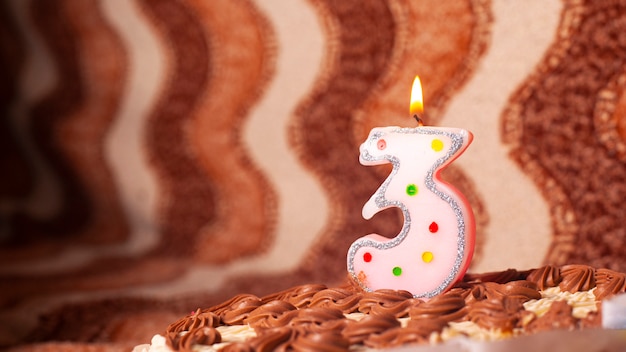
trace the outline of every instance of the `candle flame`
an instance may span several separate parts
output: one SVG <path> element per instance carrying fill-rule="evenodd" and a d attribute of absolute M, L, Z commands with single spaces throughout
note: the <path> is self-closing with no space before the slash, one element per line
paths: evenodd
<path fill-rule="evenodd" d="M 418 115 L 422 113 L 424 109 L 423 106 L 423 96 L 421 82 L 419 76 L 415 76 L 412 87 L 410 105 L 410 115 Z"/>

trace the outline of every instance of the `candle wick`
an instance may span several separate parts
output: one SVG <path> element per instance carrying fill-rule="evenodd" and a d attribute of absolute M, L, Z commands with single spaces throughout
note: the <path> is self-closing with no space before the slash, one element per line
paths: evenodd
<path fill-rule="evenodd" d="M 413 117 L 417 122 L 419 127 L 421 127 L 425 124 L 423 124 L 423 120 L 416 114 L 414 114 Z"/>

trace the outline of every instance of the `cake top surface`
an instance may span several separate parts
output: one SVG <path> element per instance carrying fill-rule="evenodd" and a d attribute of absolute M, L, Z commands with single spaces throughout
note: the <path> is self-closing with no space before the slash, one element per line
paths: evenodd
<path fill-rule="evenodd" d="M 567 265 L 559 267 L 550 265 L 521 272 L 515 269 L 483 274 L 468 274 L 451 289 L 427 301 L 415 298 L 407 291 L 382 290 L 366 292 L 352 282 L 339 287 L 311 284 L 299 286 L 262 297 L 249 294 L 240 294 L 225 302 L 207 309 L 199 309 L 169 325 L 163 335 L 170 349 L 186 351 L 197 345 L 214 346 L 226 351 L 269 350 L 294 350 L 338 351 L 352 349 L 356 347 L 380 349 L 413 344 L 427 344 L 451 339 L 458 336 L 467 336 L 487 340 L 495 340 L 557 329 L 575 330 L 601 326 L 601 302 L 604 298 L 626 291 L 626 275 L 609 269 L 596 269 L 583 265 Z"/>

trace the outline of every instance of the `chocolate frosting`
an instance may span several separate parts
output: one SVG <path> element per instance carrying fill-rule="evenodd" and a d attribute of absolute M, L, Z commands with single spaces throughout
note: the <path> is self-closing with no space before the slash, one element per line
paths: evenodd
<path fill-rule="evenodd" d="M 419 332 L 422 336 L 427 337 L 434 332 L 441 332 L 448 324 L 448 320 L 441 318 L 433 318 L 429 319 L 413 319 L 409 320 L 407 324 L 407 328 L 413 330 L 413 333 L 417 333 Z"/>
<path fill-rule="evenodd" d="M 368 347 L 379 349 L 410 344 L 424 343 L 428 342 L 428 339 L 419 333 L 415 333 L 412 329 L 404 328 L 395 328 L 381 334 L 372 336 L 363 342 Z"/>
<path fill-rule="evenodd" d="M 398 327 L 392 328 L 381 333 L 369 336 L 363 343 L 368 347 L 377 348 L 382 348 L 406 345 L 409 344 L 424 343 L 428 342 L 432 333 L 437 332 L 441 332 L 447 325 L 447 321 L 439 318 L 434 318 L 430 319 L 423 319 L 415 320 L 411 319 L 408 323 L 406 327 Z"/>
<path fill-rule="evenodd" d="M 229 344 L 224 347 L 219 351 L 223 352 L 253 352 L 255 351 L 253 347 L 248 343 L 244 342 L 236 342 Z"/>
<path fill-rule="evenodd" d="M 560 273 L 561 271 L 562 281 L 558 284 L 561 290 L 570 292 L 572 293 L 589 290 L 595 286 L 595 269 L 589 266 L 576 264 L 572 265 L 566 265 L 561 268 Z"/>
<path fill-rule="evenodd" d="M 232 310 L 232 307 L 242 301 L 261 301 L 257 296 L 250 294 L 239 294 L 224 302 L 218 305 L 212 307 L 207 310 L 210 311 L 219 316 L 223 316 L 227 311 Z"/>
<path fill-rule="evenodd" d="M 292 325 L 308 325 L 310 324 L 321 325 L 326 322 L 335 320 L 340 319 L 346 319 L 342 311 L 337 309 L 329 308 L 322 308 L 319 307 L 315 308 L 305 308 L 298 310 L 298 314 L 294 317 L 290 323 Z"/>
<path fill-rule="evenodd" d="M 475 301 L 480 301 L 486 299 L 494 299 L 501 300 L 505 297 L 519 300 L 523 302 L 533 299 L 540 299 L 541 295 L 536 284 L 530 281 L 522 280 L 502 284 L 487 282 L 474 284 L 470 291 L 470 294 L 466 297 L 466 301 L 470 302 Z"/>
<path fill-rule="evenodd" d="M 262 301 L 258 297 L 250 295 L 246 295 L 240 297 L 234 301 L 229 309 L 225 309 L 222 314 L 221 317 L 222 322 L 227 325 L 240 325 L 244 324 L 244 320 L 248 317 L 251 312 L 262 305 Z"/>
<path fill-rule="evenodd" d="M 244 323 L 248 324 L 252 327 L 256 329 L 270 328 L 284 326 L 288 324 L 292 320 L 294 316 L 298 314 L 297 309 L 295 306 L 288 302 L 276 300 L 262 305 L 250 312 L 247 318 L 245 318 Z M 288 312 L 291 314 L 284 314 Z"/>
<path fill-rule="evenodd" d="M 596 272 L 596 289 L 594 290 L 594 294 L 596 298 L 600 300 L 615 294 L 625 292 L 626 290 L 626 275 L 622 273 L 617 272 L 607 269 L 597 269 Z"/>
<path fill-rule="evenodd" d="M 526 327 L 529 332 L 536 332 L 553 330 L 558 329 L 566 329 L 570 330 L 576 328 L 578 319 L 572 316 L 572 307 L 565 301 L 554 301 L 551 305 L 549 310 L 542 316 L 534 320 Z"/>
<path fill-rule="evenodd" d="M 581 329 L 588 328 L 598 328 L 602 326 L 602 302 L 596 302 L 596 311 L 589 312 L 586 317 L 580 319 L 578 324 Z"/>
<path fill-rule="evenodd" d="M 183 334 L 173 331 L 166 332 L 166 342 L 169 347 L 176 351 L 191 352 L 193 345 L 198 344 L 209 345 L 221 342 L 221 335 L 214 327 L 205 326 L 201 327 L 195 328 L 189 330 Z"/>
<path fill-rule="evenodd" d="M 528 272 L 524 271 L 521 272 L 515 269 L 508 269 L 504 271 L 484 273 L 479 274 L 467 273 L 462 281 L 471 283 L 474 282 L 485 282 L 502 283 L 506 283 L 511 281 L 523 279 L 527 276 Z"/>
<path fill-rule="evenodd" d="M 540 293 L 536 284 L 530 281 L 523 280 L 513 281 L 505 284 L 501 284 L 496 291 L 502 295 L 501 299 L 505 299 L 510 301 L 515 300 L 519 303 L 523 303 L 532 299 L 541 299 L 542 297 Z"/>
<path fill-rule="evenodd" d="M 278 351 L 285 350 L 287 345 L 294 337 L 295 331 L 287 327 L 281 327 L 268 330 L 254 338 L 250 339 L 248 343 L 254 351 Z"/>
<path fill-rule="evenodd" d="M 351 343 L 339 332 L 330 330 L 332 331 L 316 332 L 309 332 L 305 334 L 298 334 L 297 336 L 291 345 L 292 350 L 305 352 L 309 351 L 314 352 L 318 351 L 323 352 L 340 352 L 347 351 Z"/>
<path fill-rule="evenodd" d="M 342 333 L 350 342 L 352 344 L 357 344 L 362 343 L 365 339 L 374 334 L 378 334 L 396 327 L 400 327 L 400 323 L 393 314 L 378 314 L 376 315 L 369 315 L 358 321 L 352 321 L 348 322 Z"/>
<path fill-rule="evenodd" d="M 551 265 L 547 265 L 540 268 L 532 270 L 528 276 L 527 280 L 534 282 L 541 291 L 549 287 L 555 287 L 560 283 L 562 279 L 560 271 L 560 268 Z"/>
<path fill-rule="evenodd" d="M 179 342 L 181 351 L 191 351 L 193 345 L 198 344 L 206 345 L 210 345 L 221 342 L 221 336 L 219 332 L 214 328 L 205 326 L 191 330 L 187 333 L 181 336 Z"/>
<path fill-rule="evenodd" d="M 515 313 L 516 311 L 506 306 L 504 300 L 493 299 L 489 299 L 477 302 L 469 308 L 468 315 L 468 319 L 483 328 L 488 329 L 499 329 L 505 332 L 511 332 L 516 326 L 519 320 L 519 316 Z"/>
<path fill-rule="evenodd" d="M 196 311 L 189 315 L 169 325 L 166 330 L 168 332 L 172 332 L 179 333 L 177 332 L 187 331 L 202 327 L 216 327 L 220 325 L 220 320 L 218 316 L 212 312 L 205 310 L 197 309 Z"/>
<path fill-rule="evenodd" d="M 239 295 L 224 303 L 205 310 L 198 310 L 168 326 L 165 336 L 169 347 L 186 351 L 194 344 L 210 344 L 220 341 L 221 337 L 215 327 L 220 324 L 227 325 L 249 324 L 258 335 L 245 342 L 230 343 L 222 351 L 282 351 L 293 350 L 316 351 L 345 351 L 352 345 L 361 344 L 375 349 L 414 343 L 427 343 L 435 332 L 441 332 L 451 322 L 468 320 L 485 329 L 511 332 L 518 327 L 530 332 L 563 328 L 580 328 L 600 325 L 601 312 L 591 313 L 584 319 L 572 318 L 572 308 L 564 301 L 554 302 L 546 314 L 538 319 L 533 312 L 524 310 L 523 303 L 535 299 L 541 299 L 540 290 L 557 286 L 562 290 L 574 293 L 596 287 L 594 293 L 598 300 L 614 294 L 626 291 L 626 275 L 606 269 L 596 269 L 583 265 L 567 265 L 560 267 L 549 265 L 526 271 L 509 270 L 502 272 L 467 276 L 448 291 L 427 301 L 416 299 L 408 291 L 382 290 L 363 292 L 356 284 L 331 289 L 323 285 L 303 285 L 261 298 L 250 294 Z M 345 313 L 364 312 L 365 317 L 359 320 L 346 319 Z M 403 328 L 397 318 L 410 317 Z"/>
<path fill-rule="evenodd" d="M 357 311 L 362 298 L 362 294 L 349 289 L 339 288 L 330 288 L 317 292 L 311 299 L 309 306 L 312 307 L 322 307 L 335 308 L 347 313 L 352 313 Z"/>
<path fill-rule="evenodd" d="M 327 286 L 318 284 L 306 284 L 282 291 L 281 292 L 263 297 L 262 302 L 269 302 L 275 300 L 281 300 L 286 301 L 292 304 L 298 308 L 308 306 L 313 296 L 320 291 L 327 289 Z"/>
<path fill-rule="evenodd" d="M 359 304 L 358 311 L 367 314 L 392 314 L 398 317 L 407 316 L 409 308 L 413 305 L 419 302 L 419 300 L 415 300 L 410 292 L 404 291 L 388 290 L 387 289 L 364 293 Z"/>
<path fill-rule="evenodd" d="M 465 309 L 466 305 L 463 296 L 456 293 L 447 293 L 442 295 L 437 296 L 426 302 L 413 306 L 410 310 L 409 314 L 412 320 L 434 319 L 435 318 L 442 319 L 447 322 L 461 319 L 467 314 Z"/>

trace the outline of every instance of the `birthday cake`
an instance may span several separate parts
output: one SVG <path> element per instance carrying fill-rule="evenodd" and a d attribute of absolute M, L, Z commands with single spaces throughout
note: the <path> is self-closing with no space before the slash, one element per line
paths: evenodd
<path fill-rule="evenodd" d="M 137 346 L 134 351 L 259 351 L 292 350 L 329 351 L 385 349 L 403 346 L 443 346 L 455 341 L 512 341 L 554 330 L 570 332 L 602 331 L 603 300 L 626 291 L 626 274 L 606 269 L 596 269 L 583 265 L 547 266 L 525 271 L 510 270 L 484 274 L 467 274 L 449 290 L 428 300 L 415 298 L 407 291 L 390 290 L 364 291 L 360 286 L 350 282 L 343 286 L 330 288 L 323 285 L 303 285 L 263 297 L 247 294 L 238 295 L 223 303 L 207 309 L 199 309 L 169 325 L 163 334 L 155 335 L 150 345 Z M 620 348 L 626 347 L 626 339 L 623 335 L 614 342 Z"/>
<path fill-rule="evenodd" d="M 614 310 L 603 309 L 608 297 L 626 292 L 626 274 L 582 265 L 546 266 L 525 271 L 510 270 L 484 274 L 467 274 L 475 243 L 475 220 L 469 202 L 460 192 L 440 178 L 440 172 L 464 152 L 473 139 L 471 132 L 460 128 L 423 126 L 416 114 L 417 128 L 375 127 L 360 148 L 360 163 L 367 166 L 391 164 L 392 171 L 363 207 L 362 216 L 367 219 L 388 208 L 398 207 L 404 216 L 401 232 L 391 239 L 374 233 L 357 239 L 349 248 L 347 258 L 348 282 L 342 287 L 309 284 L 261 297 L 249 294 L 240 294 L 221 304 L 207 309 L 199 308 L 168 326 L 164 333 L 154 336 L 150 345 L 137 346 L 134 352 L 181 351 L 348 351 L 375 350 L 422 346 L 449 346 L 456 341 L 477 341 L 520 340 L 546 332 L 563 331 L 571 335 L 546 344 L 554 351 L 554 346 L 579 347 L 582 342 L 593 340 L 597 351 L 626 350 L 626 335 L 583 336 L 582 331 L 611 331 L 603 328 L 603 317 L 620 317 Z M 453 345 L 450 350 L 488 351 L 492 349 Z M 412 91 L 421 91 L 419 78 Z"/>

